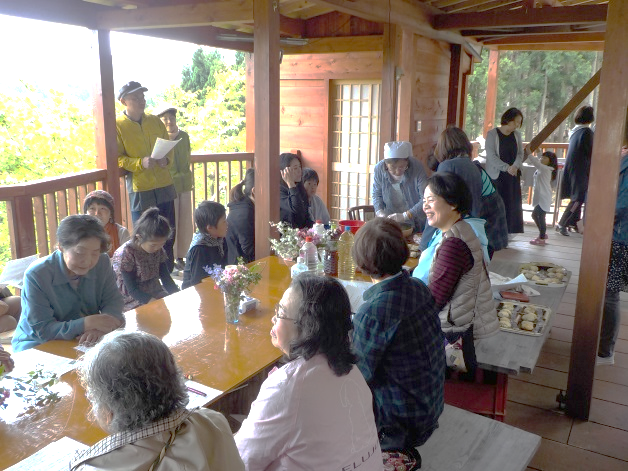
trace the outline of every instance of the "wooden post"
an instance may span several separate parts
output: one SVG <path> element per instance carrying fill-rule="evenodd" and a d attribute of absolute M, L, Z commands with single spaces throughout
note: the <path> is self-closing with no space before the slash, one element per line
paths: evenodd
<path fill-rule="evenodd" d="M 412 137 L 416 129 L 413 111 L 416 86 L 415 67 L 415 61 L 414 32 L 403 29 L 401 44 L 401 66 L 403 73 L 400 79 L 399 88 L 399 98 L 398 139 L 412 142 Z"/>
<path fill-rule="evenodd" d="M 499 64 L 499 50 L 491 50 L 489 54 L 489 61 L 488 76 L 486 98 L 485 117 L 483 131 L 483 136 L 486 138 L 488 131 L 495 127 L 495 116 L 498 86 Z"/>
<path fill-rule="evenodd" d="M 458 117 L 458 121 L 457 125 L 460 129 L 464 129 L 466 120 L 467 96 L 468 76 L 472 74 L 473 70 L 474 63 L 472 57 L 465 53 L 464 52 L 463 59 L 464 59 L 463 66 L 463 70 L 461 82 L 460 87 L 460 95 Z M 465 65 L 468 60 L 468 67 Z M 473 135 L 471 138 L 472 139 L 476 138 Z"/>
<path fill-rule="evenodd" d="M 461 45 L 457 44 L 450 44 L 450 68 L 447 113 L 447 125 L 457 125 L 458 121 L 458 116 L 460 93 L 461 67 L 462 57 L 463 54 Z"/>
<path fill-rule="evenodd" d="M 384 28 L 383 63 L 381 97 L 379 159 L 383 159 L 383 149 L 385 143 L 396 139 L 397 86 L 395 74 L 396 64 L 397 36 L 397 26 L 386 24 Z"/>
<path fill-rule="evenodd" d="M 33 206 L 32 198 L 28 195 L 19 196 L 7 201 L 7 217 L 9 225 L 10 240 L 14 242 L 11 246 L 11 254 L 14 259 L 33 255 L 37 253 Z"/>
<path fill-rule="evenodd" d="M 254 65 L 255 141 L 255 196 L 256 202 L 255 221 L 256 243 L 256 259 L 270 255 L 270 242 L 271 228 L 268 221 L 279 222 L 279 118 L 280 110 L 279 55 L 279 19 L 278 2 L 271 0 L 254 0 Z"/>
<path fill-rule="evenodd" d="M 567 409 L 570 416 L 587 420 L 590 410 L 596 359 L 607 277 L 618 182 L 618 171 L 620 160 L 620 149 L 625 137 L 628 102 L 628 82 L 626 78 L 628 71 L 628 31 L 625 26 L 628 22 L 628 2 L 621 0 L 610 0 L 608 7 L 604 61 L 601 76 L 598 110 L 588 194 L 586 229 L 583 242 L 568 383 L 567 396 Z"/>
<path fill-rule="evenodd" d="M 119 168 L 118 163 L 117 135 L 115 118 L 115 92 L 114 88 L 112 58 L 110 43 L 110 32 L 105 30 L 92 30 L 93 36 L 92 48 L 94 61 L 93 65 L 94 77 L 92 93 L 97 159 L 96 158 L 97 168 L 107 169 L 106 189 L 112 196 L 114 201 L 115 222 L 122 223 L 122 217 Z"/>

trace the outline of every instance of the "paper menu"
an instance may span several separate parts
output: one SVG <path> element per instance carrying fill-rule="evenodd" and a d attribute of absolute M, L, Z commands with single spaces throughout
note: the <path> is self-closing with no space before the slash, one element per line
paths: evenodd
<path fill-rule="evenodd" d="M 181 139 L 170 141 L 172 140 L 166 140 L 161 138 L 157 138 L 151 154 L 151 158 L 158 160 L 162 159 L 179 143 Z"/>
<path fill-rule="evenodd" d="M 84 450 L 90 447 L 68 437 L 64 437 L 49 444 L 37 452 L 18 463 L 5 470 L 6 471 L 25 471 L 36 470 L 59 471 L 63 470 L 68 471 L 70 463 L 74 456 L 75 452 Z"/>
<path fill-rule="evenodd" d="M 27 376 L 29 371 L 33 371 L 39 364 L 47 372 L 56 373 L 58 377 L 76 368 L 78 360 L 63 357 L 35 349 L 29 349 L 19 352 L 17 352 L 12 355 L 15 365 L 14 369 L 10 375 L 16 378 Z"/>
<path fill-rule="evenodd" d="M 223 392 L 194 381 L 188 380 L 185 382 L 189 398 L 189 402 L 186 409 L 193 409 L 199 407 L 203 407 L 214 399 L 223 394 Z M 196 391 L 203 393 L 199 395 Z M 192 392 L 190 389 L 196 390 Z"/>
<path fill-rule="evenodd" d="M 20 289 L 23 287 L 23 281 L 24 273 L 29 266 L 40 257 L 37 255 L 33 255 L 31 256 L 8 261 L 0 277 L 0 288 L 8 286 L 13 286 Z"/>
<path fill-rule="evenodd" d="M 373 283 L 364 281 L 351 281 L 343 280 L 337 279 L 344 287 L 348 294 L 351 305 L 351 309 L 352 313 L 356 313 L 362 304 L 364 304 L 363 293 L 369 288 L 373 286 Z"/>

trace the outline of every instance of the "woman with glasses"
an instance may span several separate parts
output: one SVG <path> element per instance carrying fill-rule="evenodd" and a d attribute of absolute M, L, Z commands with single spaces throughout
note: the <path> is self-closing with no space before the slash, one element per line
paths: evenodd
<path fill-rule="evenodd" d="M 350 303 L 344 288 L 333 278 L 303 274 L 294 279 L 277 306 L 270 335 L 272 343 L 286 355 L 288 363 L 272 372 L 263 384 L 247 418 L 235 438 L 241 456 L 248 471 L 292 469 L 340 470 L 360 467 L 361 471 L 382 471 L 382 459 L 372 407 L 372 396 L 368 386 L 355 364 L 356 358 L 351 350 L 349 332 L 352 328 Z"/>

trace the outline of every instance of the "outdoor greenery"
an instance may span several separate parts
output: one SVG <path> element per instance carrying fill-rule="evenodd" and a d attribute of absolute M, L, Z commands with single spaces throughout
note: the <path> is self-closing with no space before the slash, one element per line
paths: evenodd
<path fill-rule="evenodd" d="M 22 93 L 0 93 L 0 185 L 14 184 L 96 168 L 92 102 L 52 90 L 41 90 L 24 83 Z M 161 96 L 148 96 L 148 113 L 152 106 L 167 102 L 178 108 L 178 125 L 190 134 L 192 151 L 198 153 L 239 152 L 245 150 L 245 91 L 244 54 L 237 54 L 235 66 L 227 64 L 217 50 L 206 54 L 200 47 L 192 58 L 192 64 L 184 69 L 180 86 L 173 85 Z M 6 202 L 0 202 L 0 272 L 11 256 L 6 207 Z M 196 171 L 197 202 L 205 198 L 201 194 L 203 171 Z M 209 199 L 215 198 L 217 191 L 213 174 L 208 177 Z M 218 186 L 222 194 L 221 201 L 226 201 L 226 176 Z M 232 186 L 239 181 L 239 172 L 233 165 Z M 117 111 L 121 113 L 122 107 L 117 103 Z M 226 163 L 220 174 L 226 174 Z"/>
<path fill-rule="evenodd" d="M 522 130 L 524 140 L 528 141 L 542 129 L 547 123 L 592 76 L 601 67 L 602 59 L 601 53 L 592 52 L 534 51 L 507 51 L 500 54 L 497 103 L 495 117 L 497 126 L 502 113 L 510 107 L 518 107 L 524 115 Z M 469 76 L 465 130 L 472 140 L 481 135 L 484 122 L 489 52 L 484 50 L 482 62 L 474 64 L 474 73 Z M 567 142 L 566 132 L 573 126 L 573 114 L 549 137 L 548 142 Z M 584 101 L 595 106 L 596 91 Z"/>

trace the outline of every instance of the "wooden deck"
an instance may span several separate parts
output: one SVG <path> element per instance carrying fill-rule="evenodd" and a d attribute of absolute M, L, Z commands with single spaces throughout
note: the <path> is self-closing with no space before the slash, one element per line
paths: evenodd
<path fill-rule="evenodd" d="M 598 366 L 596 370 L 591 414 L 588 422 L 571 419 L 557 409 L 556 395 L 562 390 L 566 391 L 582 241 L 582 236 L 575 234 L 565 238 L 548 227 L 549 242 L 545 247 L 529 245 L 529 240 L 539 234 L 534 226 L 526 225 L 526 234 L 518 235 L 511 243 L 510 248 L 496 253 L 495 259 L 522 261 L 548 260 L 563 265 L 574 273 L 561 304 L 555 316 L 552 330 L 533 373 L 510 377 L 505 422 L 541 436 L 543 442 L 527 470 L 567 471 L 586 470 L 624 471 L 628 470 L 628 295 L 622 295 L 622 324 L 616 349 L 614 366 Z"/>

